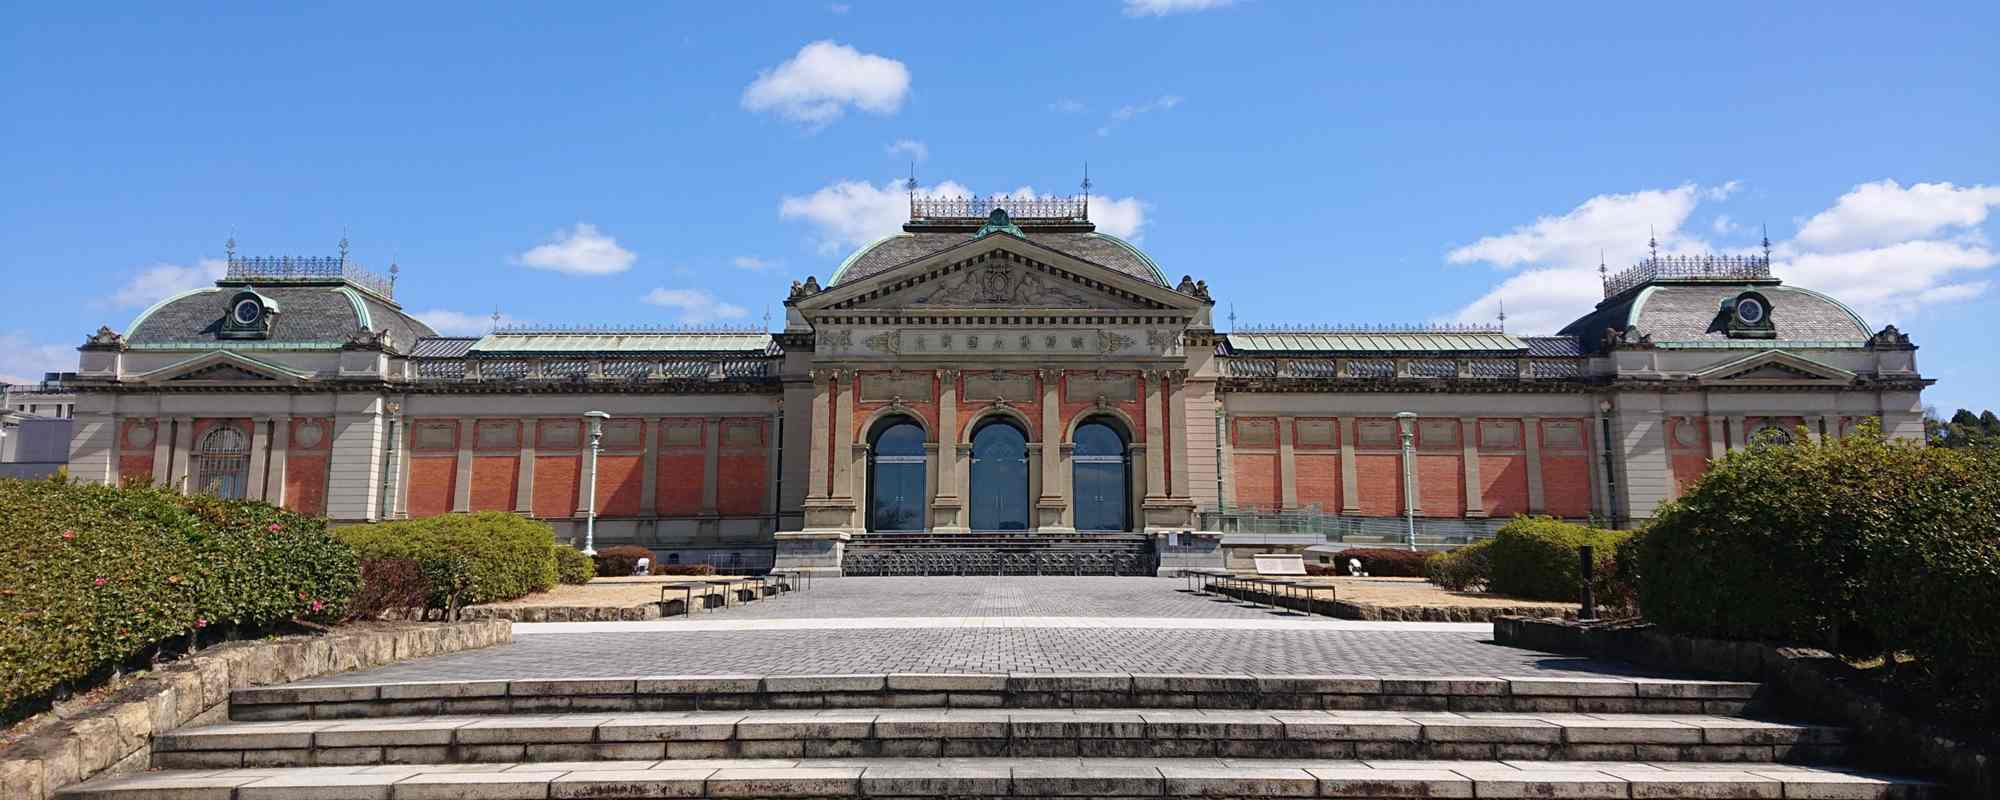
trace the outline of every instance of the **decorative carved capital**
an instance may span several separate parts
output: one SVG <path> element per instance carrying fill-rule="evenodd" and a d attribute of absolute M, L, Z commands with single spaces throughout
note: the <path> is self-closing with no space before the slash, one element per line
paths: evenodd
<path fill-rule="evenodd" d="M 370 330 L 366 328 L 360 328 L 355 331 L 344 345 L 342 349 L 353 350 L 380 350 L 391 349 L 393 345 L 393 337 L 388 329 L 376 330 Z"/>
<path fill-rule="evenodd" d="M 1180 385 L 1184 384 L 1188 377 L 1189 372 L 1185 369 L 1170 369 L 1163 372 L 1173 385 Z"/>
<path fill-rule="evenodd" d="M 1059 381 L 1065 370 L 1053 368 L 1045 368 L 1037 370 L 1037 373 L 1045 385 Z"/>
<path fill-rule="evenodd" d="M 124 345 L 124 337 L 106 326 L 101 326 L 96 333 L 87 337 L 84 347 L 88 349 L 122 349 Z"/>

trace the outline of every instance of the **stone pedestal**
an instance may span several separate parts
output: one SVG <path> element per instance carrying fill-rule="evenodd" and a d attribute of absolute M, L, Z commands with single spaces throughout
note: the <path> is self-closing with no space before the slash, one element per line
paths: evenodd
<path fill-rule="evenodd" d="M 841 577 L 845 545 L 852 537 L 847 532 L 827 530 L 792 531 L 775 533 L 775 555 L 774 570 L 794 570 L 816 576 Z"/>

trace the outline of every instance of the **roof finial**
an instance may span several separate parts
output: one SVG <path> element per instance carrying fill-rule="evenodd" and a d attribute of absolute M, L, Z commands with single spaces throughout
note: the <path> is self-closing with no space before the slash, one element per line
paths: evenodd
<path fill-rule="evenodd" d="M 1231 331 L 1234 332 L 1237 326 L 1237 316 L 1233 302 L 1230 305 L 1230 312 L 1228 316 L 1230 324 Z"/>
<path fill-rule="evenodd" d="M 234 261 L 235 257 L 237 243 L 232 230 L 232 232 L 225 243 L 226 260 Z"/>
<path fill-rule="evenodd" d="M 910 215 L 913 220 L 916 216 L 915 195 L 915 190 L 918 184 L 914 174 L 914 160 L 909 161 L 909 175 L 905 182 L 905 187 L 908 194 L 910 205 Z"/>
<path fill-rule="evenodd" d="M 497 305 L 490 317 L 492 322 L 490 332 L 496 332 L 500 326 L 502 315 Z"/>
<path fill-rule="evenodd" d="M 338 245 L 340 259 L 344 264 L 349 253 L 348 229 L 343 225 L 343 233 Z"/>
<path fill-rule="evenodd" d="M 1504 333 L 1507 316 L 1504 306 L 1504 298 L 1498 298 L 1498 320 L 1501 331 Z"/>
<path fill-rule="evenodd" d="M 1083 179 L 1080 185 L 1082 192 L 1082 198 L 1083 202 L 1082 207 L 1084 219 L 1088 219 L 1088 201 L 1093 183 L 1089 177 L 1088 162 L 1084 162 Z"/>
<path fill-rule="evenodd" d="M 1600 260 L 1599 271 L 1601 281 L 1608 287 L 1609 283 L 1608 278 L 1608 268 L 1605 263 L 1604 250 L 1600 249 Z"/>
<path fill-rule="evenodd" d="M 767 302 L 764 307 L 762 318 L 764 330 L 768 332 L 770 328 L 770 321 L 771 317 L 770 306 Z"/>
<path fill-rule="evenodd" d="M 1770 261 L 1772 248 L 1768 235 L 1768 223 L 1762 225 L 1763 230 L 1762 243 L 1764 258 L 1767 263 Z"/>
<path fill-rule="evenodd" d="M 1649 226 L 1649 248 L 1652 258 L 1657 259 L 1657 252 L 1658 244 L 1653 226 Z"/>

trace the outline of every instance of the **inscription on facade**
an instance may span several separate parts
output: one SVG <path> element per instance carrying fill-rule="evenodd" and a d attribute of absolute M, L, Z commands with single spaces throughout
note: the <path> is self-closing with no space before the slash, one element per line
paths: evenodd
<path fill-rule="evenodd" d="M 661 442 L 664 447 L 692 447 L 702 445 L 703 422 L 699 420 L 665 420 L 662 425 Z"/>
<path fill-rule="evenodd" d="M 749 420 L 724 421 L 722 428 L 721 445 L 728 448 L 755 448 L 763 445 L 763 427 L 760 421 Z"/>
<path fill-rule="evenodd" d="M 932 397 L 931 374 L 927 372 L 908 372 L 904 373 L 865 373 L 860 376 L 859 401 L 864 402 L 888 402 L 900 397 L 905 401 L 927 401 Z"/>
<path fill-rule="evenodd" d="M 479 421 L 475 428 L 475 446 L 482 450 L 510 450 L 517 449 L 519 444 L 518 437 L 519 426 L 517 422 L 507 420 Z"/>
<path fill-rule="evenodd" d="M 628 419 L 606 420 L 602 426 L 603 435 L 601 445 L 605 450 L 631 450 L 643 447 L 643 426 L 640 420 Z"/>
<path fill-rule="evenodd" d="M 573 420 L 542 420 L 538 427 L 540 437 L 538 447 L 542 449 L 573 449 L 578 446 L 580 439 L 580 422 Z"/>
<path fill-rule="evenodd" d="M 1399 442 L 1398 424 L 1392 420 L 1378 419 L 1365 419 L 1357 422 L 1356 438 L 1358 445 L 1376 447 L 1396 446 Z"/>
<path fill-rule="evenodd" d="M 1580 449 L 1583 445 L 1582 426 L 1577 420 L 1550 420 L 1543 423 L 1543 446 L 1551 448 Z"/>
<path fill-rule="evenodd" d="M 1139 399 L 1137 381 L 1132 374 L 1107 373 L 1101 376 L 1093 373 L 1072 373 L 1068 377 L 1068 396 L 1071 401 L 1089 401 L 1101 396 L 1107 401 L 1118 402 L 1135 402 Z"/>
<path fill-rule="evenodd" d="M 1330 449 L 1337 445 L 1337 428 L 1333 419 L 1300 419 L 1296 421 L 1294 441 L 1295 447 L 1310 449 Z"/>
<path fill-rule="evenodd" d="M 1251 448 L 1269 448 L 1277 446 L 1277 434 L 1275 420 L 1268 418 L 1246 418 L 1236 420 L 1236 446 Z"/>
<path fill-rule="evenodd" d="M 1096 355 L 1112 353 L 1132 348 L 1137 341 L 1132 337 L 1107 331 L 1066 329 L 1002 333 L 970 332 L 932 329 L 888 332 L 863 338 L 864 347 L 873 352 L 896 354 L 979 354 Z"/>
<path fill-rule="evenodd" d="M 1485 449 L 1514 449 L 1520 447 L 1520 428 L 1517 422 L 1501 420 L 1489 420 L 1480 422 L 1480 446 Z"/>
<path fill-rule="evenodd" d="M 1455 447 L 1460 443 L 1461 425 L 1457 420 L 1447 419 L 1424 419 L 1419 421 L 1419 443 L 1425 447 Z"/>
<path fill-rule="evenodd" d="M 964 378 L 964 390 L 961 396 L 966 401 L 987 401 L 997 399 L 1012 402 L 1031 402 L 1035 400 L 1035 380 L 1031 374 L 1019 373 L 967 372 Z"/>
<path fill-rule="evenodd" d="M 450 422 L 423 422 L 416 425 L 413 431 L 413 448 L 420 450 L 449 450 L 455 447 L 457 424 Z"/>

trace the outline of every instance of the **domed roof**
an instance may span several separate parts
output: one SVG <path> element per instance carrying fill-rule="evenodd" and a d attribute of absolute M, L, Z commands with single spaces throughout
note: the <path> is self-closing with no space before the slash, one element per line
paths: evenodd
<path fill-rule="evenodd" d="M 408 350 L 419 338 L 437 335 L 429 326 L 409 316 L 393 303 L 348 285 L 323 283 L 302 285 L 227 285 L 193 290 L 169 297 L 142 312 L 128 327 L 127 346 L 161 348 L 217 346 L 242 347 L 246 345 L 277 349 L 290 345 L 303 349 L 344 344 L 360 329 L 387 330 L 396 350 Z M 269 334 L 250 341 L 220 337 L 232 298 L 242 291 L 253 291 L 278 311 L 271 318 Z"/>
<path fill-rule="evenodd" d="M 1039 230 L 1030 225 L 1021 225 L 1023 239 L 1159 286 L 1168 286 L 1165 275 L 1153 261 L 1134 245 L 1112 235 L 1086 230 Z M 849 256 L 834 273 L 828 285 L 832 286 L 878 275 L 903 264 L 943 251 L 980 237 L 982 232 L 968 229 L 963 231 L 918 230 L 908 231 L 885 237 L 862 247 Z M 1015 235 L 1010 230 L 1001 235 Z"/>
<path fill-rule="evenodd" d="M 1847 306 L 1821 293 L 1768 280 L 1736 282 L 1656 282 L 1614 297 L 1560 331 L 1562 335 L 1578 337 L 1586 351 L 1600 351 L 1605 330 L 1635 329 L 1638 336 L 1650 337 L 1654 344 L 1691 347 L 1728 346 L 1733 342 L 1783 342 L 1810 343 L 1821 346 L 1861 346 L 1872 334 L 1866 322 Z M 1755 292 L 1767 299 L 1773 336 L 1750 339 L 1733 338 L 1728 331 L 1726 305 L 1747 292 Z"/>

